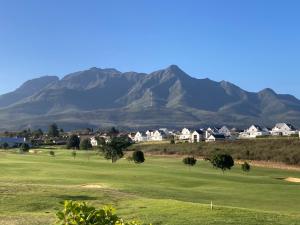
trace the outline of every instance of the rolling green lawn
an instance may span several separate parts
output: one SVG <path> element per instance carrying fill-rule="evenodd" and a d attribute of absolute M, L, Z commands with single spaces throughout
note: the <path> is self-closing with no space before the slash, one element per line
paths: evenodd
<path fill-rule="evenodd" d="M 238 166 L 224 173 L 211 167 L 207 162 L 199 161 L 196 166 L 190 169 L 181 163 L 181 158 L 159 157 L 147 157 L 145 163 L 139 166 L 124 159 L 119 160 L 116 164 L 112 164 L 94 153 L 90 153 L 90 160 L 86 152 L 78 152 L 76 159 L 72 158 L 70 151 L 55 149 L 56 157 L 49 156 L 49 150 L 42 150 L 36 154 L 23 154 L 0 152 L 0 224 L 16 224 L 41 225 L 52 224 L 55 220 L 55 212 L 62 207 L 58 202 L 69 199 L 89 202 L 97 207 L 106 204 L 114 206 L 120 216 L 130 219 L 138 219 L 149 223 L 175 225 L 218 224 L 236 224 L 240 225 L 261 224 L 300 224 L 300 183 L 290 183 L 278 178 L 293 177 L 300 177 L 299 172 L 254 167 L 249 174 L 243 173 Z M 214 210 L 209 209 L 211 200 L 214 205 Z"/>

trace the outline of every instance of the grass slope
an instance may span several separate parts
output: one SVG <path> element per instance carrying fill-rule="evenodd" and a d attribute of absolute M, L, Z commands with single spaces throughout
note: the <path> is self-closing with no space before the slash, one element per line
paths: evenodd
<path fill-rule="evenodd" d="M 237 167 L 223 175 L 221 171 L 215 170 L 207 163 L 202 161 L 193 168 L 189 169 L 183 165 L 180 159 L 157 157 L 146 158 L 146 163 L 142 165 L 136 165 L 125 160 L 120 160 L 114 165 L 91 152 L 90 160 L 86 152 L 80 152 L 75 160 L 71 156 L 70 151 L 56 149 L 56 157 L 49 157 L 49 150 L 43 150 L 37 154 L 30 154 L 24 155 L 2 152 L 0 154 L 0 224 L 52 224 L 55 219 L 55 211 L 60 208 L 59 202 L 68 199 L 86 201 L 98 206 L 109 204 L 117 208 L 120 215 L 132 219 L 138 219 L 155 224 L 183 225 L 212 224 L 300 224 L 300 204 L 296 204 L 300 196 L 300 184 L 291 183 L 275 178 L 288 177 L 300 177 L 299 172 L 262 168 L 254 168 L 249 174 L 245 174 Z M 213 211 L 210 210 L 210 201 L 214 202 L 215 207 Z"/>

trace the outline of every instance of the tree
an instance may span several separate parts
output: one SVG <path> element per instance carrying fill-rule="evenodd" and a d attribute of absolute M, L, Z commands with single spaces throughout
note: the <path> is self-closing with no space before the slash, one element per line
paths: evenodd
<path fill-rule="evenodd" d="M 30 147 L 27 143 L 23 143 L 20 147 L 20 151 L 23 152 L 28 152 L 30 148 Z"/>
<path fill-rule="evenodd" d="M 80 144 L 80 149 L 85 150 L 93 149 L 92 148 L 92 147 L 90 139 L 85 139 L 81 141 Z"/>
<path fill-rule="evenodd" d="M 76 151 L 72 151 L 71 155 L 72 155 L 74 159 L 76 158 L 77 154 L 77 152 Z"/>
<path fill-rule="evenodd" d="M 55 157 L 55 152 L 52 150 L 49 152 L 50 156 Z"/>
<path fill-rule="evenodd" d="M 195 165 L 197 161 L 197 159 L 193 157 L 187 157 L 183 159 L 183 163 L 186 165 L 190 166 L 190 167 Z"/>
<path fill-rule="evenodd" d="M 48 129 L 48 136 L 53 137 L 59 137 L 59 133 L 58 126 L 54 123 L 50 125 Z"/>
<path fill-rule="evenodd" d="M 132 157 L 134 162 L 138 164 L 144 163 L 145 161 L 145 159 L 143 151 L 137 150 L 133 152 Z"/>
<path fill-rule="evenodd" d="M 234 161 L 231 155 L 227 154 L 215 154 L 211 160 L 212 165 L 216 168 L 218 168 L 222 170 L 223 172 L 228 169 L 229 171 L 234 165 Z"/>
<path fill-rule="evenodd" d="M 250 164 L 246 162 L 245 162 L 241 165 L 241 169 L 245 172 L 249 172 L 251 168 Z"/>
<path fill-rule="evenodd" d="M 74 134 L 70 136 L 67 143 L 67 148 L 70 149 L 79 149 L 80 145 L 80 140 L 78 136 Z"/>
<path fill-rule="evenodd" d="M 112 163 L 115 163 L 116 161 L 124 156 L 123 150 L 124 150 L 132 144 L 126 137 L 113 137 L 111 141 L 103 146 L 104 157 L 107 159 L 112 161 Z"/>

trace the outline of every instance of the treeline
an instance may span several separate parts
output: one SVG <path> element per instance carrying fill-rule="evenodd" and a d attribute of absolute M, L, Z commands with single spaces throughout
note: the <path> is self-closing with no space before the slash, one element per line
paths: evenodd
<path fill-rule="evenodd" d="M 149 144 L 145 145 L 141 144 L 138 144 L 131 146 L 131 150 L 141 150 L 145 152 L 156 154 L 167 154 L 190 155 L 198 156 L 208 158 L 217 153 L 223 153 L 230 154 L 234 159 L 241 160 L 259 160 L 268 161 L 281 162 L 292 165 L 300 165 L 300 140 L 296 138 L 291 138 L 289 139 L 267 139 L 245 140 L 238 140 L 233 142 L 229 142 L 201 143 L 193 144 L 189 143 L 175 144 Z"/>

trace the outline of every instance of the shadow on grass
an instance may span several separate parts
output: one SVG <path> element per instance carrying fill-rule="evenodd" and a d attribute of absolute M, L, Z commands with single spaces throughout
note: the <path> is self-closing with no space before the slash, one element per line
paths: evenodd
<path fill-rule="evenodd" d="M 97 200 L 97 197 L 93 197 L 85 195 L 56 195 L 58 196 L 53 196 L 62 200 L 69 200 L 78 201 L 93 200 Z"/>

